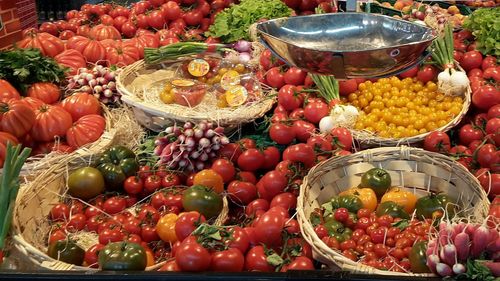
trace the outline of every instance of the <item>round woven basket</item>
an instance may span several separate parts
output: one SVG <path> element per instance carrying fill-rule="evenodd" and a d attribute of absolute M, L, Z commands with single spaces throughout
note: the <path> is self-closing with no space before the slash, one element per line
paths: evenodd
<path fill-rule="evenodd" d="M 122 95 L 122 101 L 127 104 L 132 108 L 137 119 L 142 125 L 154 131 L 159 131 L 176 122 L 183 123 L 189 121 L 196 123 L 203 120 L 207 120 L 215 122 L 221 126 L 232 129 L 261 117 L 270 110 L 274 102 L 274 93 L 272 89 L 265 89 L 265 98 L 234 108 L 218 108 L 214 101 L 208 102 L 210 95 L 206 95 L 202 104 L 191 108 L 185 106 L 174 104 L 165 104 L 159 99 L 159 95 L 166 80 L 173 77 L 174 72 L 170 70 L 166 70 L 172 62 L 166 62 L 161 64 L 149 65 L 145 64 L 144 60 L 141 60 L 124 68 L 117 77 L 117 89 Z M 207 106 L 207 103 L 212 104 L 214 106 Z"/>
<path fill-rule="evenodd" d="M 13 222 L 13 235 L 14 247 L 26 257 L 35 267 L 53 270 L 95 271 L 99 269 L 73 265 L 55 260 L 46 254 L 48 249 L 47 238 L 51 226 L 48 217 L 49 212 L 54 205 L 60 202 L 67 192 L 67 188 L 66 179 L 70 171 L 77 168 L 73 165 L 69 168 L 72 159 L 68 159 L 68 162 L 64 165 L 55 165 L 37 176 L 34 180 L 28 183 L 20 190 L 14 211 Z M 86 250 L 98 242 L 98 235 L 94 232 L 87 232 L 83 231 L 75 234 L 72 238 L 75 239 L 77 244 Z M 222 225 L 226 220 L 228 216 L 228 201 L 224 196 L 223 201 L 223 209 L 214 222 L 215 225 Z M 165 262 L 161 262 L 147 268 L 145 270 L 155 270 L 162 266 Z M 135 212 L 134 205 L 125 211 Z M 87 159 L 90 163 L 93 159 Z M 94 160 L 97 156 L 93 156 Z"/>
<path fill-rule="evenodd" d="M 432 132 L 429 132 L 410 137 L 400 138 L 382 138 L 371 132 L 365 131 L 351 130 L 353 136 L 362 146 L 369 147 L 383 146 L 388 147 L 393 146 L 408 145 L 419 142 L 424 140 L 426 136 Z M 460 113 L 456 116 L 448 123 L 446 125 L 436 129 L 435 131 L 447 132 L 448 131 L 459 124 L 468 111 L 470 106 L 471 102 L 472 91 L 469 84 L 466 90 L 463 94 L 462 97 L 464 101 Z M 464 71 L 457 63 L 456 67 L 462 71 Z"/>
<path fill-rule="evenodd" d="M 312 247 L 316 259 L 330 266 L 336 265 L 345 270 L 357 273 L 385 275 L 416 276 L 432 276 L 432 274 L 425 274 L 403 273 L 379 270 L 348 259 L 338 252 L 330 248 L 317 236 L 309 219 L 311 213 L 333 197 L 343 191 L 356 186 L 360 183 L 362 174 L 375 167 L 382 168 L 388 171 L 391 176 L 393 186 L 399 186 L 414 192 L 418 197 L 426 195 L 430 192 L 442 192 L 450 196 L 453 200 L 463 211 L 456 215 L 465 216 L 471 216 L 471 220 L 479 220 L 487 216 L 489 208 L 489 202 L 486 194 L 475 177 L 460 164 L 441 154 L 430 152 L 421 149 L 402 146 L 370 149 L 347 156 L 332 158 L 323 162 L 312 168 L 304 179 L 297 202 L 297 212 L 302 234 Z"/>

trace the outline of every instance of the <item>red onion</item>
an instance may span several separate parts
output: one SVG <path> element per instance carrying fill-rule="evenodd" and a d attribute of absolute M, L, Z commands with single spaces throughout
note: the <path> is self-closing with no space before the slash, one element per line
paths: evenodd
<path fill-rule="evenodd" d="M 243 52 L 239 54 L 239 61 L 242 63 L 248 63 L 252 58 L 250 54 L 246 52 Z"/>
<path fill-rule="evenodd" d="M 245 40 L 240 40 L 235 43 L 234 42 L 233 49 L 234 49 L 239 52 L 250 52 L 251 50 L 252 44 L 249 42 Z"/>

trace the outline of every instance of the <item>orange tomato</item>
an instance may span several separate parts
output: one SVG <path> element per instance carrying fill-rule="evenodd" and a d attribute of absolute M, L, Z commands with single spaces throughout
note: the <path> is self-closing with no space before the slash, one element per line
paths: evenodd
<path fill-rule="evenodd" d="M 359 198 L 363 204 L 363 208 L 369 209 L 371 211 L 375 211 L 375 210 L 377 206 L 377 198 L 375 192 L 370 188 L 358 188 L 354 187 L 356 188 L 351 188 L 347 190 L 340 193 L 339 196 L 346 195 L 353 195 Z"/>
<path fill-rule="evenodd" d="M 221 176 L 213 170 L 211 169 L 206 169 L 197 173 L 194 177 L 193 181 L 193 185 L 201 185 L 207 187 L 212 188 L 215 192 L 220 193 L 224 191 L 224 185 L 222 176 Z"/>
<path fill-rule="evenodd" d="M 394 187 L 389 190 L 389 191 L 385 193 L 381 199 L 381 203 L 388 201 L 391 201 L 403 207 L 405 211 L 409 214 L 413 213 L 416 203 L 417 199 L 416 195 L 412 193 L 412 192 L 399 187 Z"/>
<path fill-rule="evenodd" d="M 174 243 L 178 240 L 175 231 L 175 225 L 178 218 L 178 216 L 174 213 L 169 213 L 160 218 L 157 223 L 156 226 L 156 231 L 158 235 L 163 241 L 167 242 Z"/>

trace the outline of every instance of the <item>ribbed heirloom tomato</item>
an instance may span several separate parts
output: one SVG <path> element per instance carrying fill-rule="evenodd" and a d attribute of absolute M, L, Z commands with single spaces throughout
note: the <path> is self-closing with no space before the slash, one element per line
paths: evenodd
<path fill-rule="evenodd" d="M 93 63 L 100 61 L 105 59 L 106 52 L 105 48 L 99 41 L 95 40 L 82 36 L 76 36 L 70 38 L 67 42 L 67 48 L 74 49 L 80 52 L 88 62 Z"/>
<path fill-rule="evenodd" d="M 0 130 L 5 132 L 10 133 L 16 137 L 21 137 L 27 134 L 30 130 L 35 120 L 35 114 L 32 109 L 23 102 L 19 100 L 12 99 L 6 102 L 0 102 Z"/>
<path fill-rule="evenodd" d="M 90 94 L 81 92 L 78 92 L 64 99 L 61 104 L 66 111 L 71 114 L 73 121 L 76 121 L 82 117 L 86 115 L 95 114 L 101 114 L 101 107 L 99 102 L 97 98 Z"/>
<path fill-rule="evenodd" d="M 57 136 L 64 136 L 68 130 L 72 125 L 72 120 L 71 115 L 62 108 L 58 106 L 45 105 L 36 110 L 36 118 L 33 126 L 31 130 L 31 135 L 35 141 L 44 141 L 46 142 L 51 141 Z"/>
<path fill-rule="evenodd" d="M 3 79 L 0 79 L 0 101 L 6 101 L 10 99 L 20 99 L 21 97 L 18 91 L 7 81 Z"/>
<path fill-rule="evenodd" d="M 66 138 L 69 145 L 75 148 L 81 147 L 86 144 L 94 142 L 100 138 L 104 131 L 106 125 L 106 121 L 102 116 L 95 114 L 87 115 L 82 117 L 75 122 L 72 127 L 67 130 L 66 134 Z"/>
<path fill-rule="evenodd" d="M 64 44 L 62 40 L 48 33 L 43 32 L 39 33 L 31 32 L 25 36 L 22 40 L 17 43 L 17 46 L 21 48 L 36 48 L 40 50 L 42 54 L 47 56 L 54 57 L 60 53 L 64 51 Z"/>
<path fill-rule="evenodd" d="M 48 82 L 39 82 L 31 85 L 28 89 L 28 97 L 36 98 L 48 104 L 52 104 L 58 101 L 60 97 L 60 90 L 58 86 L 52 83 Z"/>

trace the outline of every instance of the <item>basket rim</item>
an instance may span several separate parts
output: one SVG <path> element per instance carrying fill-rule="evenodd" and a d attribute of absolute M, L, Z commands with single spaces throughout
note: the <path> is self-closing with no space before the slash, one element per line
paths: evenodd
<path fill-rule="evenodd" d="M 434 274 L 395 272 L 385 271 L 373 268 L 351 260 L 334 250 L 330 248 L 318 237 L 305 213 L 305 198 L 309 188 L 309 184 L 308 179 L 314 176 L 317 170 L 333 161 L 345 163 L 344 166 L 348 166 L 355 163 L 368 162 L 364 159 L 371 157 L 372 153 L 376 152 L 381 153 L 395 153 L 389 158 L 407 160 L 411 161 L 412 155 L 416 153 L 431 157 L 448 157 L 442 154 L 428 151 L 418 148 L 403 146 L 398 147 L 384 147 L 368 149 L 349 155 L 329 159 L 313 167 L 304 178 L 297 200 L 297 217 L 303 237 L 311 246 L 315 254 L 319 255 L 319 259 L 328 264 L 335 264 L 345 270 L 381 275 L 408 276 L 428 277 L 435 276 Z M 457 170 L 467 176 L 471 181 L 475 183 L 480 195 L 480 203 L 486 204 L 486 207 L 490 205 L 486 192 L 482 189 L 478 180 L 464 167 L 450 158 L 451 163 L 453 163 L 452 171 L 458 174 Z M 434 164 L 445 165 L 441 161 Z"/>

